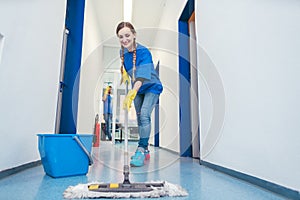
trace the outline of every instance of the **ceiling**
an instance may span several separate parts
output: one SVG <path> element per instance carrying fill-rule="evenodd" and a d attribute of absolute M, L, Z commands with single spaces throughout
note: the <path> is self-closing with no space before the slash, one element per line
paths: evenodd
<path fill-rule="evenodd" d="M 102 35 L 103 40 L 109 40 L 115 36 L 115 28 L 119 22 L 123 21 L 123 0 L 94 0 L 86 3 L 91 3 L 94 10 L 96 21 L 97 19 L 97 24 L 101 27 L 100 31 L 101 37 Z M 133 6 L 132 21 L 131 21 L 138 33 L 138 29 L 149 28 L 154 28 L 159 26 L 160 20 L 167 0 L 133 0 Z M 148 35 L 149 40 L 155 36 L 152 36 Z"/>

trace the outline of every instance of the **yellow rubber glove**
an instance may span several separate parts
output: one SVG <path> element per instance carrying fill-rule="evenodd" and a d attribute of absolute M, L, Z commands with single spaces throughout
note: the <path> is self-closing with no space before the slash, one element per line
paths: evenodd
<path fill-rule="evenodd" d="M 122 83 L 126 84 L 127 83 L 125 82 L 130 83 L 129 75 L 127 73 L 125 69 L 124 69 L 122 70 L 121 71 L 122 76 L 121 81 L 121 85 Z"/>
<path fill-rule="evenodd" d="M 110 86 L 107 86 L 104 92 L 105 95 L 106 93 L 106 96 L 109 92 Z"/>
<path fill-rule="evenodd" d="M 137 91 L 133 89 L 129 91 L 123 102 L 123 109 L 125 109 L 129 110 L 131 107 L 132 102 L 136 96 L 137 92 Z"/>

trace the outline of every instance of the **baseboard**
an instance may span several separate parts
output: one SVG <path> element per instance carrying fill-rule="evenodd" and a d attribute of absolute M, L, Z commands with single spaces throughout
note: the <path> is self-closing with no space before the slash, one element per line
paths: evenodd
<path fill-rule="evenodd" d="M 2 179 L 14 174 L 18 173 L 27 169 L 41 165 L 41 160 L 37 160 L 39 161 L 36 161 L 24 164 L 16 167 L 1 171 L 0 174 L 0 179 Z"/>
<path fill-rule="evenodd" d="M 300 199 L 300 195 L 299 191 L 293 190 L 268 181 L 252 176 L 233 170 L 223 167 L 214 164 L 201 160 L 200 159 L 200 164 L 218 171 L 229 175 L 245 181 L 263 188 L 270 191 L 278 194 L 287 198 L 295 200 L 299 200 Z"/>
<path fill-rule="evenodd" d="M 173 154 L 176 155 L 180 156 L 181 155 L 177 152 L 167 148 L 159 146 L 158 148 L 160 149 L 164 149 L 163 150 Z M 154 147 L 154 145 L 151 144 L 149 145 Z M 155 148 L 157 148 L 156 146 Z"/>

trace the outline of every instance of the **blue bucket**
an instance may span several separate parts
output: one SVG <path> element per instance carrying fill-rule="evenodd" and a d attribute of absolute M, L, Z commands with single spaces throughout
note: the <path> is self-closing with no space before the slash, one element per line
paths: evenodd
<path fill-rule="evenodd" d="M 59 177 L 63 177 L 79 175 L 83 175 L 87 174 L 89 167 L 92 163 L 91 150 L 92 148 L 93 134 L 37 134 L 38 138 L 38 147 L 41 159 L 45 173 L 50 176 L 55 178 Z"/>

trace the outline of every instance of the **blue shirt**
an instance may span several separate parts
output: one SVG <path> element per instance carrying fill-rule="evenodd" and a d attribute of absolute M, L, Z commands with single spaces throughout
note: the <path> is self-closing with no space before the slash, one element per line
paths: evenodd
<path fill-rule="evenodd" d="M 144 81 L 138 92 L 138 94 L 144 94 L 148 92 L 159 94 L 163 91 L 163 87 L 157 73 L 154 68 L 152 57 L 151 53 L 147 48 L 140 44 L 137 44 L 136 53 L 136 64 L 135 79 L 139 78 L 143 78 L 145 80 Z M 125 69 L 130 77 L 132 77 L 133 69 L 133 52 L 129 52 L 125 47 L 124 52 L 124 65 Z M 132 85 L 134 84 L 132 81 Z"/>
<path fill-rule="evenodd" d="M 112 99 L 111 95 L 108 94 L 106 100 L 104 102 L 104 109 L 103 113 L 106 114 L 112 114 L 112 102 L 111 104 Z"/>

